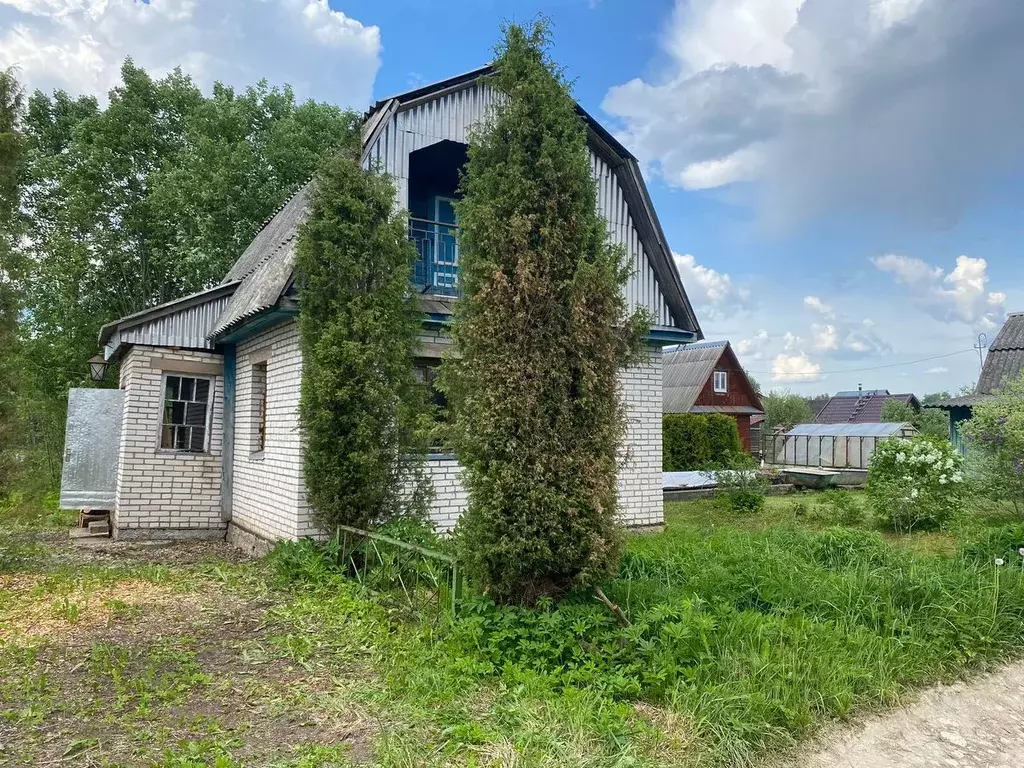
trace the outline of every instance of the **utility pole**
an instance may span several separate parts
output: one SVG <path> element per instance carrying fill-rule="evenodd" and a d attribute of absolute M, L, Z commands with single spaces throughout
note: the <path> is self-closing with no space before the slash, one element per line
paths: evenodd
<path fill-rule="evenodd" d="M 978 334 L 977 343 L 972 347 L 977 350 L 979 355 L 979 372 L 982 367 L 983 369 L 984 359 L 984 351 L 988 346 L 987 335 L 983 332 Z"/>

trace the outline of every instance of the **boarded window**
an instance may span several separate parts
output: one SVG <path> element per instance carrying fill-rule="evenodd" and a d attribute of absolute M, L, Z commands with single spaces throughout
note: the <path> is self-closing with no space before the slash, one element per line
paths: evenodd
<path fill-rule="evenodd" d="M 265 449 L 267 433 L 267 362 L 261 362 L 253 365 L 252 374 L 253 440 L 253 452 L 261 452 Z"/>
<path fill-rule="evenodd" d="M 211 382 L 209 378 L 168 374 L 165 379 L 164 402 L 160 447 L 164 449 L 187 452 L 205 452 L 207 444 L 208 412 L 211 387 Z"/>

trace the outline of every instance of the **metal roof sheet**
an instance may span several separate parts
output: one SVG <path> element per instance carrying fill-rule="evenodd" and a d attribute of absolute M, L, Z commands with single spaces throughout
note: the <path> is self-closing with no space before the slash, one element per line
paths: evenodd
<path fill-rule="evenodd" d="M 906 429 L 913 430 L 911 425 L 904 423 L 854 423 L 850 424 L 806 424 L 796 425 L 784 434 L 791 436 L 802 436 L 806 435 L 815 436 L 873 436 L 882 437 L 891 436 L 899 433 Z"/>
<path fill-rule="evenodd" d="M 833 397 L 815 417 L 815 422 L 821 424 L 862 423 L 877 423 L 881 421 L 881 412 L 886 402 L 893 400 L 905 403 L 919 410 L 920 406 L 915 395 L 909 393 L 897 394 L 889 394 L 887 390 L 865 390 L 857 397 L 841 393 Z"/>
<path fill-rule="evenodd" d="M 937 408 L 947 410 L 958 407 L 970 407 L 992 396 L 985 394 L 973 394 L 949 399 L 925 406 L 926 407 Z"/>
<path fill-rule="evenodd" d="M 713 413 L 758 415 L 763 415 L 764 411 L 753 406 L 741 405 L 694 405 L 690 410 L 691 413 Z"/>
<path fill-rule="evenodd" d="M 726 347 L 728 342 L 716 343 L 698 343 L 679 347 L 663 356 L 663 413 L 689 413 Z"/>

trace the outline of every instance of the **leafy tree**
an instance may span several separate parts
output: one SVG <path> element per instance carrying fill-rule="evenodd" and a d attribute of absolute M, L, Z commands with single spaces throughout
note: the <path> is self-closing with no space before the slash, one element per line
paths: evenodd
<path fill-rule="evenodd" d="M 913 424 L 918 416 L 917 411 L 908 403 L 893 399 L 889 399 L 883 404 L 880 415 L 881 422 L 896 422 Z"/>
<path fill-rule="evenodd" d="M 765 417 L 762 427 L 762 435 L 769 435 L 777 429 L 790 429 L 797 424 L 809 423 L 813 422 L 814 416 L 806 400 L 802 397 L 787 390 L 770 392 L 761 397 L 765 412 Z"/>
<path fill-rule="evenodd" d="M 949 417 L 945 412 L 935 408 L 922 408 L 914 424 L 922 434 L 936 439 L 945 440 L 949 440 Z"/>
<path fill-rule="evenodd" d="M 1 454 L 10 444 L 15 429 L 16 395 L 18 388 L 19 347 L 17 335 L 18 298 L 9 276 L 18 235 L 19 182 L 24 156 L 24 141 L 20 130 L 24 107 L 23 91 L 12 70 L 0 71 L 0 351 L 0 446 L 0 497 L 8 483 L 6 467 L 8 457 Z"/>
<path fill-rule="evenodd" d="M 959 428 L 969 443 L 968 455 L 974 471 L 976 491 L 988 497 L 1013 503 L 1018 512 L 1024 510 L 1024 373 L 1014 379 L 1004 381 L 1002 388 L 992 396 L 975 404 L 972 409 L 972 417 Z"/>
<path fill-rule="evenodd" d="M 29 98 L 24 123 L 25 161 L 22 179 L 21 213 L 25 226 L 10 272 L 25 304 L 19 334 L 26 348 L 22 376 L 29 394 L 23 407 L 59 455 L 67 388 L 82 383 L 86 359 L 96 352 L 96 335 L 102 323 L 217 283 L 263 222 L 314 170 L 319 159 L 334 150 L 352 119 L 327 104 L 297 104 L 290 89 L 269 88 L 264 82 L 241 93 L 217 84 L 208 98 L 180 70 L 155 80 L 129 60 L 121 67 L 122 82 L 111 91 L 105 108 L 94 98 L 36 92 Z"/>
<path fill-rule="evenodd" d="M 425 454 L 425 436 L 429 430 L 424 391 L 414 381 L 412 365 L 421 317 L 407 284 L 417 252 L 407 238 L 405 218 L 394 211 L 395 187 L 387 175 L 361 169 L 358 121 L 351 116 L 351 135 L 341 152 L 327 161 L 318 174 L 307 223 L 301 228 L 296 263 L 300 300 L 300 329 L 303 358 L 301 412 L 305 440 L 305 482 L 319 525 L 328 530 L 339 524 L 368 528 L 402 515 L 424 510 L 423 486 L 417 471 Z"/>
<path fill-rule="evenodd" d="M 890 398 L 882 407 L 880 418 L 882 422 L 891 422 L 910 423 L 924 435 L 941 440 L 948 439 L 949 430 L 947 417 L 943 412 L 933 408 L 923 408 L 918 411 L 907 403 L 896 400 Z"/>
<path fill-rule="evenodd" d="M 920 400 L 922 406 L 934 405 L 942 401 L 950 399 L 952 395 L 947 391 L 940 391 L 938 392 L 930 393 L 923 396 Z"/>
<path fill-rule="evenodd" d="M 761 396 L 762 390 L 760 384 L 750 372 L 745 369 L 744 368 L 744 372 L 747 377 L 754 392 Z"/>
<path fill-rule="evenodd" d="M 453 333 L 462 358 L 447 361 L 441 376 L 455 417 L 451 437 L 462 463 L 470 502 L 457 531 L 457 545 L 473 576 L 499 602 L 534 603 L 538 598 L 597 583 L 616 568 L 621 545 L 617 522 L 617 455 L 626 425 L 617 374 L 626 366 L 640 361 L 649 318 L 643 314 L 629 315 L 621 290 L 629 275 L 622 249 L 609 244 L 605 224 L 597 214 L 595 182 L 589 167 L 586 126 L 576 110 L 567 81 L 548 56 L 550 41 L 544 21 L 527 30 L 517 25 L 506 25 L 491 84 L 503 98 L 486 126 L 474 136 L 462 184 L 460 281 L 463 292 Z"/>

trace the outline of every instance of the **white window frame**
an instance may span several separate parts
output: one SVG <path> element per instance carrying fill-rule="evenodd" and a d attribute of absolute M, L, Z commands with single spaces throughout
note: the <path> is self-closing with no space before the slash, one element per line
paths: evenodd
<path fill-rule="evenodd" d="M 157 452 L 178 455 L 205 455 L 210 453 L 212 416 L 216 393 L 216 376 L 207 375 L 181 371 L 165 370 L 162 374 L 158 401 L 159 405 L 156 436 Z M 209 398 L 206 404 L 206 409 L 204 431 L 204 442 L 202 451 L 162 447 L 162 437 L 164 425 L 164 415 L 166 404 L 167 378 L 172 376 L 206 380 L 209 384 Z"/>
<path fill-rule="evenodd" d="M 713 374 L 714 378 L 713 384 L 714 392 L 719 393 L 728 393 L 728 372 L 726 371 L 715 370 Z"/>

